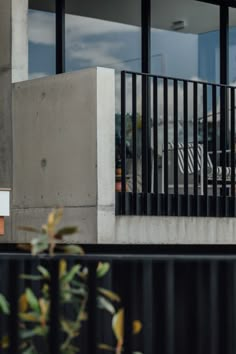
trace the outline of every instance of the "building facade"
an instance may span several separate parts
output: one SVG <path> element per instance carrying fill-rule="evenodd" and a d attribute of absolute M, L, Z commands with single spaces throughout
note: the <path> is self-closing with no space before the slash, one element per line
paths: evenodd
<path fill-rule="evenodd" d="M 29 241 L 28 235 L 18 235 L 17 226 L 42 223 L 51 208 L 62 205 L 65 209 L 65 223 L 79 225 L 80 233 L 74 237 L 74 242 L 118 244 L 210 244 L 235 243 L 235 211 L 235 51 L 236 13 L 234 0 L 203 2 L 192 0 L 165 1 L 153 0 L 108 2 L 104 0 L 95 5 L 92 0 L 85 3 L 70 0 L 53 2 L 17 0 L 9 2 L 1 0 L 0 28 L 3 50 L 0 59 L 0 76 L 1 96 L 0 105 L 1 131 L 0 179 L 1 187 L 12 189 L 11 212 L 3 242 Z"/>

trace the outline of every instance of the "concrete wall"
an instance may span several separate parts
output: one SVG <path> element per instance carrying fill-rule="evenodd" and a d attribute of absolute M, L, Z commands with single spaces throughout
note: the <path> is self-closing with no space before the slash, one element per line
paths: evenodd
<path fill-rule="evenodd" d="M 214 218 L 192 217 L 167 217 L 135 216 L 131 217 L 127 216 L 116 217 L 116 230 L 112 242 L 119 244 L 236 244 L 236 218 Z"/>
<path fill-rule="evenodd" d="M 11 10 L 12 22 L 12 82 L 24 81 L 28 79 L 28 0 L 11 0 L 12 4 Z"/>
<path fill-rule="evenodd" d="M 11 110 L 11 1 L 0 0 L 0 41 L 1 45 L 0 58 L 0 188 L 8 188 L 12 186 L 12 133 Z M 5 229 L 7 234 L 11 234 L 11 229 L 10 218 L 6 218 L 6 227 Z"/>
<path fill-rule="evenodd" d="M 74 237 L 74 242 L 97 242 L 101 233 L 109 234 L 114 231 L 114 173 L 115 169 L 114 142 L 114 121 L 115 111 L 114 72 L 110 69 L 97 68 L 89 70 L 28 81 L 13 85 L 13 154 L 14 158 L 13 173 L 13 206 L 12 210 L 13 224 L 13 233 L 8 242 L 20 241 L 16 229 L 20 225 L 39 225 L 44 222 L 46 216 L 52 207 L 61 206 L 65 208 L 65 224 L 80 226 L 80 234 Z M 28 240 L 28 235 L 24 235 L 20 240 L 24 241 Z M 108 219 L 109 223 L 105 226 L 103 221 Z"/>

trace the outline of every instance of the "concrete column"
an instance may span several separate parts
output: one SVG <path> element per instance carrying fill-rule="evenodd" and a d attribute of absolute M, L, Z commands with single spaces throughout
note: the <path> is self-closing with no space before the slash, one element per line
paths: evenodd
<path fill-rule="evenodd" d="M 12 82 L 16 82 L 23 81 L 28 79 L 28 0 L 12 0 Z"/>
<path fill-rule="evenodd" d="M 0 0 L 0 41 L 1 45 L 0 56 L 0 188 L 8 188 L 12 186 L 12 128 L 11 105 L 11 0 Z M 7 242 L 7 237 L 11 232 L 10 219 L 7 217 L 6 224 L 5 236 L 1 238 L 0 243 L 4 238 L 4 242 Z"/>

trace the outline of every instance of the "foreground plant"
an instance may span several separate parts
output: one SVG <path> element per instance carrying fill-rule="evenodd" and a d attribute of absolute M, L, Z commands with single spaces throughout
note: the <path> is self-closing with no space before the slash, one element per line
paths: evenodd
<path fill-rule="evenodd" d="M 82 325 L 86 323 L 88 317 L 88 280 L 89 268 L 77 263 L 71 266 L 63 256 L 59 262 L 60 315 L 59 318 L 63 341 L 60 346 L 60 354 L 74 354 L 78 353 L 80 348 L 76 344 L 76 340 L 81 334 Z M 40 337 L 44 352 L 49 354 L 48 341 L 48 335 L 50 327 L 49 319 L 50 313 L 50 296 L 54 296 L 50 293 L 51 275 L 46 267 L 39 264 L 36 275 L 22 274 L 21 279 L 39 282 L 39 293 L 35 294 L 31 288 L 26 288 L 19 298 L 19 324 L 20 344 L 19 348 L 21 354 L 39 354 L 36 343 Z M 67 254 L 76 254 L 83 255 L 84 251 L 80 246 L 74 245 L 57 245 L 58 241 L 78 231 L 76 227 L 66 227 L 57 229 L 63 214 L 63 209 L 56 209 L 49 214 L 47 222 L 41 229 L 37 229 L 30 227 L 20 227 L 20 230 L 36 233 L 37 237 L 32 239 L 30 246 L 22 245 L 20 247 L 26 249 L 30 249 L 32 255 L 37 255 L 43 252 L 49 253 L 49 258 L 45 258 L 45 262 L 54 256 L 57 249 Z M 98 344 L 98 349 L 111 351 L 117 354 L 121 354 L 123 350 L 124 336 L 124 309 L 121 305 L 121 300 L 119 295 L 98 285 L 96 291 L 97 307 L 101 310 L 108 312 L 111 316 L 111 327 L 118 344 L 114 348 L 107 344 Z M 110 264 L 100 262 L 97 266 L 96 273 L 98 283 L 109 272 Z M 10 310 L 6 299 L 0 295 L 0 310 L 4 310 L 5 315 L 9 314 Z M 141 331 L 142 325 L 140 321 L 133 321 L 133 334 L 137 334 Z M 9 340 L 5 335 L 0 342 L 1 349 L 8 348 Z M 66 317 L 66 311 L 61 310 L 66 308 L 69 310 L 70 315 Z"/>

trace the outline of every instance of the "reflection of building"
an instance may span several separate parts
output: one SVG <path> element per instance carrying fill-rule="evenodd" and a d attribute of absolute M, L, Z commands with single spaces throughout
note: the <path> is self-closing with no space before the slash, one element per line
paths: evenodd
<path fill-rule="evenodd" d="M 230 135 L 231 114 L 225 127 L 226 99 L 217 85 L 216 101 L 213 105 L 214 82 L 226 84 L 234 77 L 235 20 L 234 9 L 203 2 L 191 0 L 141 1 L 111 1 L 103 0 L 97 5 L 91 0 L 85 2 L 68 0 L 57 0 L 57 8 L 49 1 L 12 1 L 2 3 L 1 22 L 1 36 L 3 49 L 0 59 L 0 82 L 2 94 L 0 104 L 1 127 L 0 182 L 2 187 L 12 187 L 12 218 L 7 228 L 7 240 L 14 242 L 16 225 L 43 218 L 50 208 L 56 205 L 64 205 L 69 222 L 82 223 L 82 242 L 135 242 L 135 233 L 139 234 L 139 242 L 147 242 L 145 235 L 140 235 L 135 226 L 140 225 L 149 233 L 148 242 L 200 242 L 197 225 L 201 223 L 204 234 L 201 243 L 215 240 L 222 241 L 208 226 L 207 219 L 171 219 L 172 224 L 165 217 L 167 212 L 163 211 L 162 218 L 115 217 L 114 175 L 115 157 L 115 145 L 114 124 L 115 107 L 121 107 L 121 97 L 126 97 L 126 115 L 133 116 L 135 93 L 137 115 L 142 118 L 138 150 L 144 161 L 144 154 L 148 160 L 146 167 L 150 169 L 145 193 L 153 194 L 154 183 L 152 179 L 156 164 L 151 154 L 157 144 L 159 160 L 162 155 L 162 147 L 177 138 L 180 143 L 192 142 L 197 135 L 198 142 L 207 145 L 208 152 L 213 149 L 213 138 L 209 139 L 213 125 L 207 117 L 214 109 L 220 107 L 220 118 L 216 125 L 217 144 L 221 147 L 230 147 L 231 139 L 225 143 L 223 131 Z M 125 91 L 120 82 L 120 70 L 135 71 L 137 80 L 135 88 L 135 74 L 127 74 Z M 168 75 L 169 78 L 152 78 L 145 83 L 142 74 Z M 209 120 L 204 138 L 199 117 Z M 184 25 L 180 31 L 171 31 L 175 21 L 183 21 Z M 88 70 L 56 76 L 48 75 L 63 72 L 87 68 Z M 29 65 L 31 77 L 47 74 L 45 78 L 27 81 Z M 129 144 L 134 145 L 134 129 L 131 123 Z M 157 143 L 155 139 L 155 103 L 157 107 Z M 128 223 L 134 228 L 132 234 L 126 237 L 122 236 L 128 232 Z M 193 78 L 200 78 L 204 81 L 197 83 L 197 92 Z M 30 20 L 29 33 L 29 63 L 27 25 Z M 184 225 L 184 236 L 178 227 L 182 221 Z M 108 66 L 108 69 L 92 69 L 97 66 Z M 223 225 L 217 217 L 213 222 L 217 225 Z M 165 168 L 158 162 L 158 173 Z M 112 69 L 116 70 L 116 96 L 114 81 L 115 75 Z M 156 227 L 150 229 L 147 220 Z M 157 89 L 158 103 L 154 100 Z M 227 184 L 227 197 L 231 195 Z M 230 95 L 233 89 L 226 87 Z M 194 124 L 198 120 L 197 132 Z M 155 79 L 159 82 L 155 89 Z M 233 235 L 228 239 L 233 243 Z M 227 52 L 230 58 L 228 66 Z M 173 232 L 176 236 L 168 236 Z M 149 108 L 147 102 L 151 100 Z"/>

